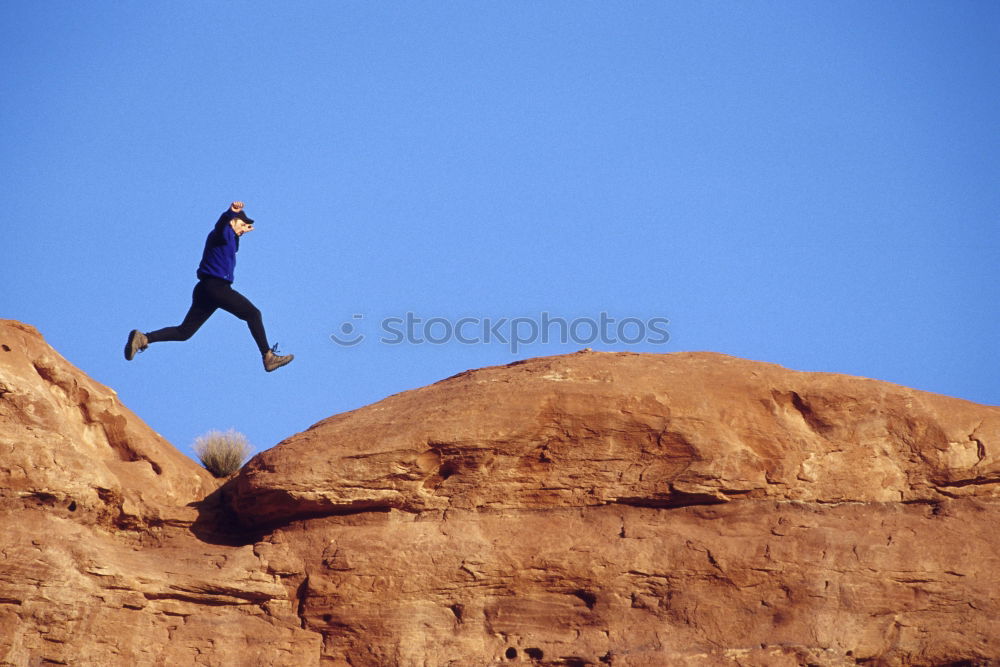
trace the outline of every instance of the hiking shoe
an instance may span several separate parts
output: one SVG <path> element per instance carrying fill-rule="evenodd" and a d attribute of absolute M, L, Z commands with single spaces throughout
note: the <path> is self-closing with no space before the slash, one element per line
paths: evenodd
<path fill-rule="evenodd" d="M 262 358 L 264 367 L 267 372 L 273 371 L 289 363 L 294 359 L 294 355 L 277 355 L 277 344 L 276 344 L 264 354 Z"/>
<path fill-rule="evenodd" d="M 137 352 L 141 352 L 148 348 L 148 341 L 146 335 L 138 330 L 132 330 L 129 335 L 124 351 L 126 360 L 132 360 Z"/>

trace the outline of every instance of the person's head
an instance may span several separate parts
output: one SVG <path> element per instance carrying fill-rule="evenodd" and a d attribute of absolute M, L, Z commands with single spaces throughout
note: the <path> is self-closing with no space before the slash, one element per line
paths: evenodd
<path fill-rule="evenodd" d="M 253 224 L 245 221 L 239 218 L 234 218 L 230 220 L 230 225 L 237 236 L 241 236 L 245 233 L 253 230 Z"/>
<path fill-rule="evenodd" d="M 236 234 L 240 236 L 248 231 L 252 231 L 253 227 L 254 221 L 248 217 L 246 215 L 241 209 L 240 211 L 230 219 L 230 225 Z"/>

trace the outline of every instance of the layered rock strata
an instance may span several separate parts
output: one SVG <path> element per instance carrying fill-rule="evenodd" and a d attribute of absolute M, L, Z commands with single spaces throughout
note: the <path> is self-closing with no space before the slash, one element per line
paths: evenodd
<path fill-rule="evenodd" d="M 300 587 L 302 617 L 325 636 L 323 656 L 337 664 L 477 664 L 508 660 L 553 664 L 686 665 L 731 664 L 976 664 L 1000 655 L 997 495 L 1000 490 L 1000 410 L 861 378 L 790 370 L 705 352 L 659 355 L 584 352 L 477 370 L 327 420 L 255 457 L 236 479 L 230 503 L 247 527 L 270 531 L 264 542 L 304 563 Z"/>
<path fill-rule="evenodd" d="M 33 327 L 0 319 L 0 665 L 180 665 L 317 664 L 321 635 L 302 629 L 294 601 L 278 576 L 268 572 L 251 545 L 235 545 L 212 508 L 218 481 L 149 428 L 120 402 L 115 392 L 89 378 L 49 347 Z"/>
<path fill-rule="evenodd" d="M 988 665 L 1000 655 L 999 557 L 1000 409 L 854 377 L 799 372 L 711 353 L 642 354 L 586 352 L 476 370 L 328 419 L 256 456 L 235 478 L 221 485 L 123 408 L 116 395 L 64 361 L 28 326 L 0 320 L 0 664 L 413 665 Z"/>

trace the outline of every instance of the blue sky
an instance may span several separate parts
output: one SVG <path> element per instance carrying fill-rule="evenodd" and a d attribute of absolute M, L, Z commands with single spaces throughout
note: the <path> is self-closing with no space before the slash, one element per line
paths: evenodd
<path fill-rule="evenodd" d="M 667 342 L 590 343 L 594 349 L 658 352 L 710 350 L 799 369 L 856 374 L 995 405 L 1000 401 L 993 347 L 1000 334 L 996 264 L 1000 199 L 1000 5 L 994 2 L 787 2 L 605 2 L 1 3 L 0 8 L 0 201 L 5 239 L 0 316 L 34 324 L 68 360 L 119 392 L 125 403 L 184 452 L 207 430 L 237 428 L 262 450 L 326 417 L 472 368 L 578 350 L 574 341 L 526 344 L 380 343 L 384 318 L 528 318 L 669 320 Z M 266 375 L 244 323 L 220 311 L 187 343 L 160 343 L 129 363 L 121 352 L 127 332 L 178 324 L 187 310 L 205 233 L 233 199 L 242 199 L 259 225 L 241 244 L 234 286 L 261 308 L 270 339 L 297 356 L 291 366 Z M 349 348 L 329 339 L 346 322 L 366 338 Z"/>

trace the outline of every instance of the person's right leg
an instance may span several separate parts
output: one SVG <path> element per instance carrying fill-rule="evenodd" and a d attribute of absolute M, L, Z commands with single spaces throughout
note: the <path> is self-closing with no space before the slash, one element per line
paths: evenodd
<path fill-rule="evenodd" d="M 267 339 L 260 310 L 242 294 L 232 288 L 230 283 L 220 280 L 206 281 L 206 290 L 214 304 L 245 322 L 261 354 L 265 354 L 270 349 Z"/>
<path fill-rule="evenodd" d="M 230 284 L 223 281 L 211 281 L 208 286 L 213 302 L 223 309 L 246 322 L 253 338 L 261 353 L 265 370 L 269 372 L 288 364 L 294 359 L 294 355 L 278 355 L 274 349 L 269 347 L 260 310 L 254 306 L 250 300 L 232 288 Z"/>

